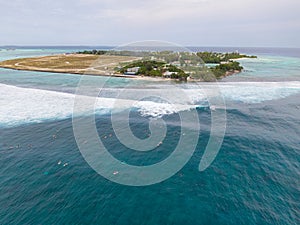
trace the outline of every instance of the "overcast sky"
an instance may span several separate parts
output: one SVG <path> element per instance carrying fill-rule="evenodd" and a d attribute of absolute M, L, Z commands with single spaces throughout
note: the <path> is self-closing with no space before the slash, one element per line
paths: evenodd
<path fill-rule="evenodd" d="M 162 40 L 190 46 L 233 46 L 238 47 L 242 46 L 249 47 L 300 47 L 300 0 L 150 0 L 23 0 L 0 0 L 0 45 L 118 45 L 141 40 Z"/>

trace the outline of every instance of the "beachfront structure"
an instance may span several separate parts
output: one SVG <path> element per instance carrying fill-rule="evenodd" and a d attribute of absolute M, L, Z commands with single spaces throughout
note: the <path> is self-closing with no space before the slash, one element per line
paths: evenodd
<path fill-rule="evenodd" d="M 137 75 L 140 69 L 140 67 L 131 67 L 133 68 L 128 68 L 124 74 L 127 75 Z"/>
<path fill-rule="evenodd" d="M 166 78 L 172 78 L 170 77 L 174 74 L 177 74 L 179 72 L 173 72 L 167 71 L 163 73 L 163 76 Z"/>

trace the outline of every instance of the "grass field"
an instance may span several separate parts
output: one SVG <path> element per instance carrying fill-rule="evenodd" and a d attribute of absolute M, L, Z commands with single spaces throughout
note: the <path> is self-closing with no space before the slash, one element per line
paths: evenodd
<path fill-rule="evenodd" d="M 140 59 L 136 57 L 124 56 L 100 55 L 67 54 L 63 54 L 61 55 L 56 55 L 39 57 L 27 58 L 23 58 L 4 61 L 0 63 L 0 67 L 20 70 L 41 71 L 50 72 L 65 73 L 82 74 L 105 75 L 114 75 L 114 68 L 119 66 L 120 64 Z"/>

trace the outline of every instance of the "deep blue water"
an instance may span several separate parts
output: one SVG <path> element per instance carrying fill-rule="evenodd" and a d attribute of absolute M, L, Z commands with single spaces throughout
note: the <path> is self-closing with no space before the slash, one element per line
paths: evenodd
<path fill-rule="evenodd" d="M 224 141 L 219 153 L 211 166 L 203 172 L 199 172 L 198 167 L 210 134 L 211 122 L 211 113 L 208 107 L 196 108 L 202 125 L 197 147 L 190 161 L 180 171 L 170 178 L 160 183 L 143 187 L 126 186 L 114 183 L 97 174 L 87 163 L 82 156 L 75 141 L 70 114 L 71 99 L 80 78 L 76 75 L 24 72 L 0 69 L 0 125 L 0 166 L 0 224 L 168 224 L 300 224 L 300 111 L 299 58 L 295 57 L 293 49 L 289 56 L 286 51 L 268 49 L 267 53 L 261 55 L 259 59 L 240 61 L 247 69 L 243 73 L 225 79 L 220 88 L 226 101 L 227 125 Z M 179 118 L 177 113 L 169 114 L 160 109 L 168 128 L 167 135 L 162 145 L 153 151 L 144 153 L 132 151 L 119 142 L 112 128 L 109 113 L 101 113 L 95 116 L 99 135 L 114 157 L 122 161 L 135 165 L 146 165 L 158 162 L 168 157 L 180 136 Z M 131 116 L 131 130 L 138 138 L 145 138 L 149 134 L 148 117 L 133 109 Z M 114 78 L 107 83 L 108 96 L 129 83 L 126 79 Z M 138 82 L 132 84 L 135 92 L 159 86 L 150 82 Z M 30 55 L 29 50 L 23 49 L 14 51 L 14 54 Z M 92 83 L 103 82 L 103 78 L 90 77 Z M 3 60 L 9 57 L 3 50 L 0 54 Z M 54 53 L 63 51 L 59 49 L 47 49 Z M 35 49 L 37 55 L 42 54 L 40 49 Z M 255 53 L 256 49 L 251 49 L 250 53 Z"/>

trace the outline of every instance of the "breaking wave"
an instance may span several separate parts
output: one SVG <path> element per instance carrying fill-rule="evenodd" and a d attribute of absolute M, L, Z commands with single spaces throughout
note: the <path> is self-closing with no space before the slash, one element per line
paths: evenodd
<path fill-rule="evenodd" d="M 189 110 L 200 106 L 209 106 L 207 100 L 207 96 L 213 93 L 218 88 L 223 96 L 227 104 L 231 102 L 239 102 L 249 104 L 272 100 L 281 99 L 300 92 L 300 82 L 292 81 L 294 82 L 226 82 L 217 84 L 213 83 L 197 85 L 185 85 L 184 91 L 190 97 L 191 101 L 182 103 L 171 104 L 166 102 L 159 102 L 154 99 L 152 100 L 137 101 L 132 99 L 118 99 L 118 103 L 122 101 L 122 104 L 115 104 L 116 98 L 104 97 L 98 97 L 94 107 L 97 114 L 104 114 L 109 113 L 112 109 L 117 110 L 122 110 L 126 108 L 135 108 L 142 116 L 161 117 L 165 115 L 172 114 L 184 110 Z M 73 107 L 75 95 L 73 94 L 37 89 L 24 88 L 8 85 L 0 84 L 0 126 L 9 127 L 27 123 L 37 123 L 49 120 L 63 119 L 72 117 Z M 146 91 L 142 89 L 130 89 L 133 93 L 139 91 Z M 165 89 L 167 85 L 161 85 L 160 88 Z M 86 113 L 84 110 L 80 113 Z M 109 92 L 113 92 L 110 88 Z M 118 92 L 117 88 L 115 91 Z"/>

